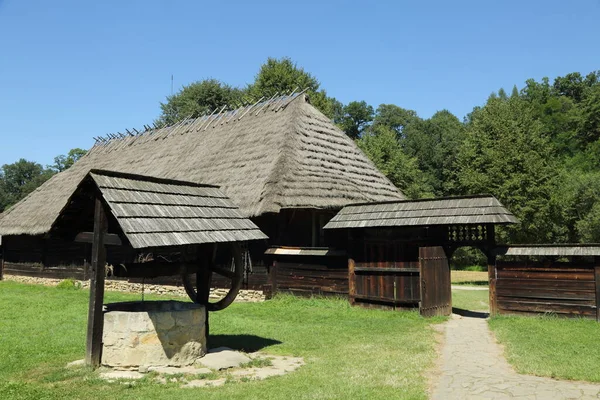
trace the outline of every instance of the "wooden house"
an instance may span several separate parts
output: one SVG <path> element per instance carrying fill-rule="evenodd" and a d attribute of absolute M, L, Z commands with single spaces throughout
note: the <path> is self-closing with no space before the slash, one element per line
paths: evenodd
<path fill-rule="evenodd" d="M 260 289 L 267 279 L 263 252 L 272 247 L 320 248 L 309 255 L 285 254 L 290 266 L 316 265 L 339 273 L 346 268 L 346 258 L 327 255 L 336 238 L 328 238 L 322 228 L 342 207 L 351 203 L 402 200 L 404 196 L 374 165 L 356 145 L 325 116 L 312 106 L 304 94 L 276 98 L 236 110 L 217 113 L 183 121 L 173 126 L 99 140 L 90 151 L 70 168 L 56 175 L 0 216 L 0 234 L 3 240 L 5 272 L 58 277 L 73 277 L 86 278 L 87 269 L 80 267 L 89 262 L 90 245 L 64 241 L 49 234 L 60 212 L 66 207 L 79 182 L 93 169 L 98 169 L 206 184 L 216 185 L 237 205 L 242 216 L 250 218 L 270 239 L 250 244 L 249 252 L 253 271 L 247 280 L 248 287 Z M 314 269 L 306 268 L 292 273 L 301 277 Z M 313 286 L 316 292 L 329 291 L 329 285 L 322 290 L 318 284 Z"/>

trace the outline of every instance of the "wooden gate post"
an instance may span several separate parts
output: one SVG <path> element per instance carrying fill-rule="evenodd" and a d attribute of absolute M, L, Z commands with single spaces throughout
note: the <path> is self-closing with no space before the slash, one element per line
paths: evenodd
<path fill-rule="evenodd" d="M 3 248 L 2 244 L 0 242 L 0 281 L 3 280 L 4 261 L 4 257 Z"/>
<path fill-rule="evenodd" d="M 496 259 L 496 255 L 491 253 L 494 250 L 490 250 L 490 253 L 487 258 L 488 269 L 489 291 L 489 304 L 490 316 L 498 315 L 497 314 L 498 311 L 497 306 L 496 282 L 497 280 Z"/>
<path fill-rule="evenodd" d="M 355 262 L 351 255 L 348 259 L 348 267 L 349 273 L 348 277 L 349 293 L 349 301 L 350 305 L 354 305 L 355 304 L 356 292 L 356 285 L 355 266 Z"/>
<path fill-rule="evenodd" d="M 595 259 L 595 284 L 596 304 L 596 316 L 597 322 L 600 322 L 600 257 L 595 256 L 597 257 L 593 258 Z"/>
<path fill-rule="evenodd" d="M 90 285 L 90 297 L 89 302 L 85 360 L 86 364 L 96 369 L 100 365 L 101 361 L 103 326 L 103 305 L 105 273 L 106 257 L 105 238 L 108 227 L 108 223 L 103 203 L 98 196 L 95 203 L 94 226 L 92 249 L 92 271 Z"/>

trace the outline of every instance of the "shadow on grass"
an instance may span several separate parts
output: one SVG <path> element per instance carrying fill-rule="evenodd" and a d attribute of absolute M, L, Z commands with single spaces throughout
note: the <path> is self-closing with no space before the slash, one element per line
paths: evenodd
<path fill-rule="evenodd" d="M 465 317 L 478 318 L 486 318 L 490 315 L 489 314 L 488 312 L 484 312 L 467 310 L 453 307 L 452 309 L 452 313 Z"/>
<path fill-rule="evenodd" d="M 228 347 L 235 350 L 247 352 L 249 353 L 259 351 L 266 347 L 283 343 L 274 339 L 260 337 L 253 335 L 229 335 L 217 334 L 215 335 L 210 335 L 208 340 L 209 348 L 223 347 Z"/>

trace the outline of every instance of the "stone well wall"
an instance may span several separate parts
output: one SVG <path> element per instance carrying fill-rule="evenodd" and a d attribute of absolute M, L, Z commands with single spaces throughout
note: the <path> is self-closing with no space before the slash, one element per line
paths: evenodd
<path fill-rule="evenodd" d="M 125 368 L 143 366 L 184 366 L 192 364 L 206 353 L 205 319 L 206 315 L 204 306 L 192 303 L 173 301 L 149 301 L 145 302 L 136 302 L 107 304 L 104 318 L 102 365 Z"/>

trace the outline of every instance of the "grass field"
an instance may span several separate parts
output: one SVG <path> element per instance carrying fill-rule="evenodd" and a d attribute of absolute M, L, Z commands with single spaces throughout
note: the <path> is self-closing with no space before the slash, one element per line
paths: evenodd
<path fill-rule="evenodd" d="M 452 307 L 464 310 L 489 312 L 489 294 L 488 290 L 461 290 L 457 289 L 452 291 Z"/>
<path fill-rule="evenodd" d="M 83 358 L 88 292 L 0 281 L 0 399 L 68 399 L 83 398 L 106 399 L 154 399 L 163 398 L 186 399 L 234 399 L 238 398 L 285 399 L 426 399 L 425 371 L 435 358 L 433 325 L 443 319 L 424 320 L 415 312 L 394 312 L 351 308 L 345 300 L 302 299 L 283 297 L 263 303 L 236 303 L 224 311 L 211 314 L 211 346 L 227 345 L 231 347 L 304 357 L 306 365 L 290 374 L 261 381 L 230 383 L 218 388 L 180 389 L 173 384 L 161 385 L 146 380 L 130 385 L 101 381 L 92 371 L 85 369 L 68 370 L 64 367 L 67 362 Z M 106 302 L 137 300 L 140 296 L 108 292 Z"/>
<path fill-rule="evenodd" d="M 556 318 L 551 316 L 530 317 L 500 316 L 490 319 L 489 324 L 499 342 L 505 346 L 505 353 L 508 360 L 518 372 L 528 374 L 574 380 L 584 380 L 594 382 L 600 382 L 600 346 L 598 342 L 600 335 L 600 324 L 593 320 Z"/>
<path fill-rule="evenodd" d="M 482 285 L 487 286 L 489 282 L 488 281 L 488 275 L 487 271 L 482 272 L 480 271 L 473 271 L 455 270 L 451 270 L 451 284 L 472 285 Z"/>

